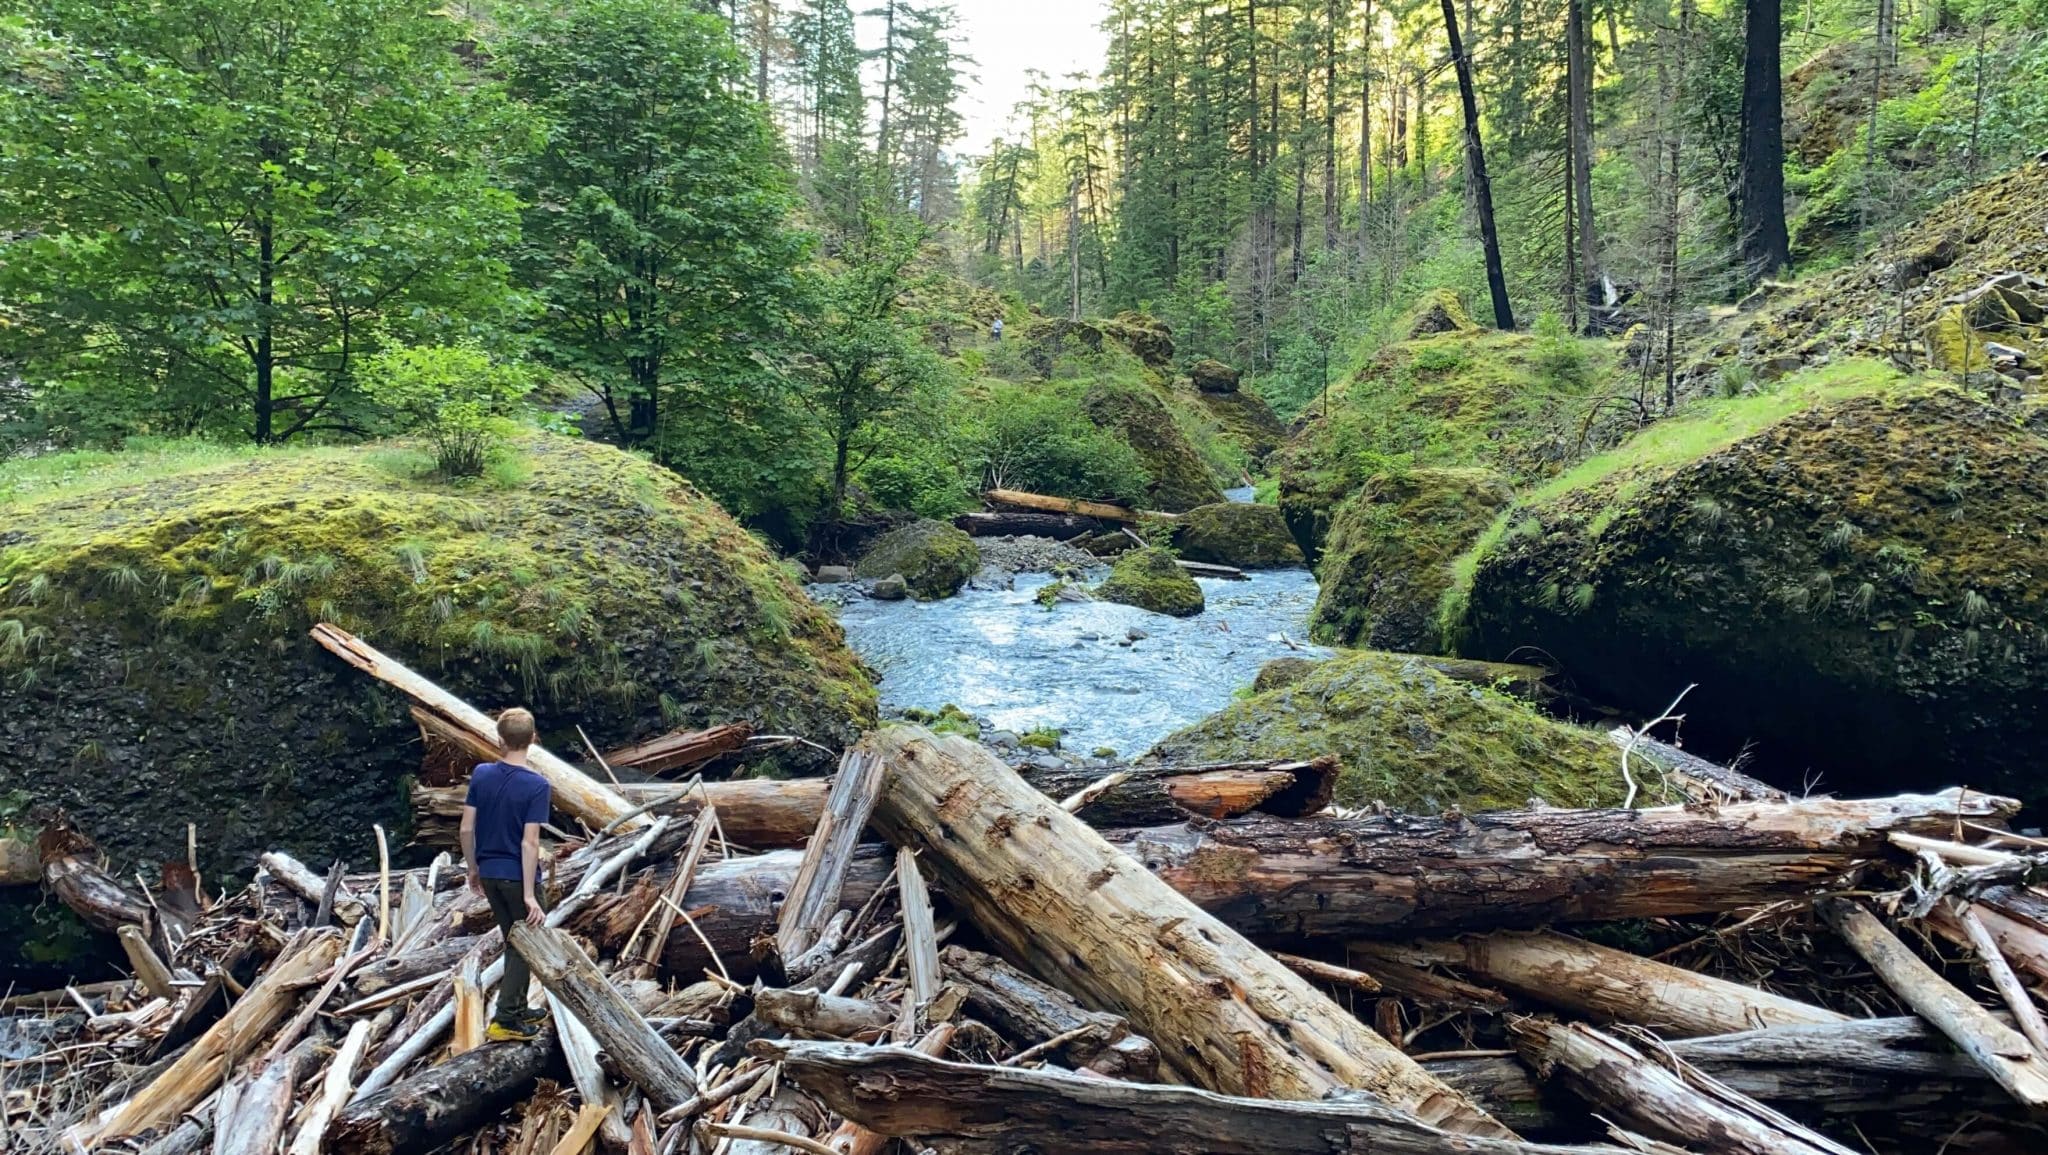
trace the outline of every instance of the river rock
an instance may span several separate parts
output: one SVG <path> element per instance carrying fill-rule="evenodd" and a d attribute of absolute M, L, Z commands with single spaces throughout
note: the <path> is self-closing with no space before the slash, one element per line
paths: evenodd
<path fill-rule="evenodd" d="M 851 567 L 834 565 L 821 565 L 816 570 L 813 579 L 818 584 L 838 584 L 850 582 L 854 579 Z"/>
<path fill-rule="evenodd" d="M 1356 650 L 1315 664 L 1298 678 L 1241 700 L 1160 742 L 1150 753 L 1169 764 L 1307 758 L 1335 753 L 1344 762 L 1335 797 L 1347 807 L 1381 802 L 1400 810 L 1431 812 L 1454 806 L 1470 811 L 1524 806 L 1532 796 L 1559 807 L 1617 804 L 1624 792 L 1617 750 L 1603 735 L 1550 719 L 1524 703 L 1484 688 L 1453 680 L 1410 656 Z"/>
<path fill-rule="evenodd" d="M 909 594 L 921 600 L 933 600 L 953 595 L 981 568 L 981 554 L 973 538 L 963 531 L 940 521 L 923 519 L 889 532 L 878 538 L 853 569 L 856 576 L 879 581 L 895 577 Z"/>
<path fill-rule="evenodd" d="M 1225 502 L 1202 506 L 1183 515 L 1175 526 L 1174 541 L 1182 556 L 1191 561 L 1226 565 L 1246 569 L 1272 568 L 1302 565 L 1302 556 L 1276 506 L 1249 503 Z"/>
<path fill-rule="evenodd" d="M 870 597 L 880 601 L 903 601 L 910 594 L 906 580 L 902 574 L 897 573 L 873 581 L 868 587 L 867 592 Z"/>
<path fill-rule="evenodd" d="M 119 874 L 185 856 L 185 822 L 196 823 L 201 868 L 211 882 L 243 875 L 262 851 L 286 848 L 308 863 L 375 862 L 372 823 L 406 842 L 405 782 L 422 771 L 418 732 L 398 695 L 319 648 L 307 635 L 315 620 L 337 622 L 485 710 L 523 703 L 538 714 L 544 742 L 569 753 L 579 723 L 601 748 L 643 740 L 673 728 L 747 720 L 764 732 L 795 734 L 838 748 L 875 723 L 875 695 L 834 618 L 811 603 L 774 557 L 712 502 L 669 470 L 593 441 L 533 434 L 511 444 L 525 481 L 454 487 L 391 465 L 391 446 L 279 452 L 190 466 L 176 460 L 13 500 L 0 533 L 0 642 L 18 629 L 26 644 L 0 652 L 0 740 L 7 786 L 68 810 L 113 858 Z M 787 769 L 823 769 L 830 757 L 799 755 Z"/>
<path fill-rule="evenodd" d="M 1452 583 L 1451 566 L 1513 499 L 1506 480 L 1489 469 L 1412 469 L 1376 476 L 1337 511 L 1318 571 L 1321 589 L 1309 624 L 1316 642 L 1406 652 L 1435 652 L 1444 646 L 1437 618 L 1440 600 Z"/>
<path fill-rule="evenodd" d="M 1171 369 L 1175 353 L 1170 327 L 1165 322 L 1146 314 L 1126 312 L 1100 323 L 1101 333 L 1126 347 L 1149 368 L 1156 372 Z"/>
<path fill-rule="evenodd" d="M 1171 554 L 1159 548 L 1146 548 L 1123 554 L 1114 565 L 1108 578 L 1093 591 L 1098 599 L 1132 606 L 1169 616 L 1186 617 L 1201 613 L 1205 606 L 1204 595 L 1198 583 L 1181 568 Z"/>
<path fill-rule="evenodd" d="M 1856 362 L 1831 371 L 1835 389 L 1861 392 L 1811 406 L 1681 461 L 1621 459 L 1617 469 L 1531 505 L 1478 562 L 1471 589 L 1465 650 L 1483 657 L 1539 653 L 1558 664 L 1583 695 L 1650 718 L 1687 684 L 1699 683 L 1683 705 L 1689 749 L 1723 759 L 1754 741 L 1758 772 L 1795 786 L 1814 768 L 1826 772 L 1821 787 L 1857 796 L 1965 784 L 2042 802 L 2048 795 L 2039 767 L 2048 756 L 2048 550 L 2048 439 L 2015 424 L 2010 415 L 1952 388 L 1892 383 L 1883 367 Z M 1854 364 L 1871 380 L 1857 387 Z"/>

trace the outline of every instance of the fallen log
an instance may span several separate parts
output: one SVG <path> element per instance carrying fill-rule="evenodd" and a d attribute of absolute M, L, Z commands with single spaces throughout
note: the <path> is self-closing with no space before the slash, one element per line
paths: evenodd
<path fill-rule="evenodd" d="M 318 623 L 310 632 L 315 642 L 344 661 L 405 694 L 416 704 L 415 718 L 432 718 L 435 735 L 459 745 L 480 762 L 501 757 L 493 718 L 346 631 L 327 623 Z M 528 751 L 529 767 L 549 782 L 554 807 L 597 830 L 617 822 L 621 829 L 637 829 L 650 822 L 616 793 L 535 743 Z"/>
<path fill-rule="evenodd" d="M 1251 576 L 1242 569 L 1226 565 L 1176 559 L 1176 565 L 1191 576 L 1227 580 L 1248 581 Z"/>
<path fill-rule="evenodd" d="M 1455 941 L 1402 944 L 1359 942 L 1351 945 L 1352 955 L 1366 959 L 1368 971 L 1381 958 L 1416 966 L 1445 965 L 1532 1000 L 1603 1022 L 1621 1022 L 1641 1026 L 1668 1038 L 1718 1035 L 1770 1026 L 1843 1022 L 1848 1017 L 1820 1007 L 1556 933 L 1543 931 L 1482 934 Z"/>
<path fill-rule="evenodd" d="M 1125 766 L 1026 768 L 1019 773 L 1049 797 L 1064 798 L 1117 772 L 1129 776 L 1079 813 L 1083 820 L 1099 827 L 1126 827 L 1179 822 L 1192 815 L 1224 819 L 1257 812 L 1287 817 L 1315 814 L 1329 804 L 1342 765 L 1333 755 L 1306 761 L 1264 761 L 1182 766 Z M 779 780 L 757 779 L 694 783 L 626 783 L 616 790 L 633 808 L 648 807 L 652 814 L 687 815 L 715 805 L 724 835 L 733 844 L 759 850 L 802 846 L 815 828 L 832 780 L 825 778 Z M 452 847 L 467 787 L 414 787 L 415 842 L 426 846 Z"/>
<path fill-rule="evenodd" d="M 1230 1097 L 1192 1088 L 1119 1082 L 1058 1072 L 950 1062 L 897 1046 L 868 1047 L 836 1043 L 756 1043 L 756 1054 L 781 1059 L 783 1074 L 836 1112 L 870 1130 L 964 1152 L 1058 1151 L 1108 1155 L 1597 1155 L 1617 1155 L 1613 1147 L 1560 1147 L 1443 1131 L 1385 1106 L 1354 1100 L 1304 1102 Z"/>
<path fill-rule="evenodd" d="M 289 854 L 279 851 L 272 851 L 259 856 L 258 863 L 279 884 L 316 908 L 327 905 L 336 921 L 347 927 L 353 927 L 365 913 L 364 903 L 353 897 L 331 897 L 327 879 L 315 874 L 310 868 Z M 457 815 L 459 819 L 460 806 L 458 802 Z"/>
<path fill-rule="evenodd" d="M 2036 1053 L 2026 1039 L 1936 973 L 1862 905 L 1842 898 L 1825 898 L 1816 905 L 1818 911 L 1896 994 L 1982 1068 L 2023 1107 L 2037 1115 L 2048 1113 L 2048 1059 Z"/>
<path fill-rule="evenodd" d="M 1630 1047 L 1587 1026 L 1532 1018 L 1510 1024 L 1509 1031 L 1526 1062 L 1546 1079 L 1557 1079 L 1606 1117 L 1644 1135 L 1727 1155 L 1856 1155 L 1849 1150 L 1732 1091 L 1699 1089 L 1677 1074 L 1647 1060 Z"/>
<path fill-rule="evenodd" d="M 298 1001 L 301 987 L 335 963 L 339 951 L 340 937 L 331 930 L 303 932 L 235 1003 L 228 1013 L 200 1036 L 184 1054 L 141 1091 L 97 1120 L 81 1123 L 67 1132 L 67 1141 L 88 1150 L 101 1143 L 165 1126 L 202 1101 L 220 1082 L 231 1060 L 251 1053 Z"/>
<path fill-rule="evenodd" d="M 554 1025 L 548 1024 L 532 1041 L 500 1043 L 478 1048 L 423 1070 L 345 1108 L 329 1128 L 326 1149 L 336 1155 L 404 1155 L 430 1151 L 470 1132 L 530 1095 L 536 1080 L 544 1076 L 559 1077 L 565 1074 Z"/>
<path fill-rule="evenodd" d="M 646 1022 L 618 988 L 605 976 L 567 934 L 558 929 L 517 923 L 507 933 L 507 944 L 528 963 L 535 979 L 574 1015 L 600 1044 L 618 1070 L 643 1090 L 658 1111 L 664 1111 L 692 1097 L 697 1081 L 686 1063 Z"/>
<path fill-rule="evenodd" d="M 1102 520 L 1071 514 L 1024 512 L 992 511 L 988 512 L 971 512 L 955 516 L 954 525 L 972 536 L 982 537 L 1005 536 L 1033 536 L 1065 541 L 1099 531 L 1103 526 Z"/>
<path fill-rule="evenodd" d="M 62 820 L 45 828 L 36 840 L 44 884 L 55 897 L 93 928 L 116 934 L 122 926 L 140 926 L 147 932 L 153 928 L 152 909 L 147 902 L 133 894 L 100 865 L 98 850 L 91 840 Z"/>
<path fill-rule="evenodd" d="M 1696 799 L 1717 803 L 1740 801 L 1787 801 L 1788 794 L 1740 771 L 1698 757 L 1681 748 L 1661 741 L 1626 726 L 1619 726 L 1607 733 L 1617 748 L 1630 749 L 1664 768 L 1666 774 Z"/>
<path fill-rule="evenodd" d="M 889 1009 L 863 999 L 822 993 L 817 991 L 765 988 L 756 992 L 753 1013 L 759 1020 L 784 1031 L 806 1036 L 839 1039 L 872 1038 L 887 1032 L 896 1016 Z"/>
<path fill-rule="evenodd" d="M 985 502 L 997 507 L 1010 506 L 1030 511 L 1084 516 L 1119 524 L 1137 524 L 1146 520 L 1176 521 L 1175 515 L 1149 511 L 1138 511 L 1117 505 L 1080 499 L 1055 497 L 1022 491 L 997 488 L 986 491 L 983 495 Z"/>
<path fill-rule="evenodd" d="M 659 774 L 700 764 L 741 749 L 755 731 L 750 723 L 738 722 L 696 731 L 675 731 L 632 746 L 605 753 L 602 757 L 603 763 L 614 770 L 629 769 L 648 774 Z"/>
<path fill-rule="evenodd" d="M 992 956 L 950 945 L 941 952 L 941 963 L 949 979 L 965 985 L 969 1013 L 997 1028 L 1008 1039 L 1031 1048 L 1059 1039 L 1063 1041 L 1045 1057 L 1116 1078 L 1150 1082 L 1155 1079 L 1159 1057 L 1152 1041 L 1134 1033 L 1121 1016 L 1083 1009 L 1070 995 L 1025 974 Z"/>
<path fill-rule="evenodd" d="M 976 744 L 902 725 L 868 735 L 860 747 L 885 759 L 889 770 L 873 823 L 897 845 L 923 849 L 953 904 L 1008 953 L 1042 975 L 1057 975 L 1088 1001 L 1123 1012 L 1142 1034 L 1176 1041 L 1164 1056 L 1188 1080 L 1225 1093 L 1312 1100 L 1345 1088 L 1369 1089 L 1395 1108 L 1459 1133 L 1512 1138 L 1510 1133 L 1299 977 L 1133 863 Z"/>
<path fill-rule="evenodd" d="M 778 918 L 777 951 L 787 965 L 817 944 L 828 923 L 839 913 L 845 875 L 852 865 L 854 849 L 867 828 L 869 816 L 881 791 L 885 766 L 879 757 L 857 748 L 844 756 Z"/>

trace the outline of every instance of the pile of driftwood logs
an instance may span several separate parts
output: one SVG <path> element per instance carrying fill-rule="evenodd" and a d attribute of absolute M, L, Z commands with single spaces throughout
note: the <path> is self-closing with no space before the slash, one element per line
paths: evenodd
<path fill-rule="evenodd" d="M 743 1153 L 904 1151 L 1330 1153 L 2041 1151 L 2048 1148 L 2048 1035 L 2035 1001 L 2048 977 L 2048 896 L 2030 886 L 2048 845 L 2007 831 L 2011 801 L 1962 791 L 1858 801 L 1785 798 L 1721 769 L 1672 776 L 1690 801 L 1634 811 L 1545 809 L 1440 818 L 1327 812 L 1332 761 L 1203 768 L 1132 767 L 1090 779 L 1023 777 L 974 742 L 899 726 L 868 735 L 828 781 L 692 783 L 621 790 L 535 749 L 565 830 L 550 848 L 548 925 L 511 932 L 553 1013 L 533 1042 L 482 1042 L 504 944 L 455 863 L 353 874 L 266 854 L 249 888 L 206 904 L 184 873 L 145 896 L 104 874 L 81 834 L 55 829 L 44 840 L 45 883 L 129 947 L 135 980 L 14 998 L 4 1008 L 52 1033 L 43 1055 L 9 1064 L 0 1147 L 22 1151 L 279 1152 Z M 321 627 L 328 648 L 410 696 L 431 744 L 491 755 L 489 718 L 343 632 Z"/>

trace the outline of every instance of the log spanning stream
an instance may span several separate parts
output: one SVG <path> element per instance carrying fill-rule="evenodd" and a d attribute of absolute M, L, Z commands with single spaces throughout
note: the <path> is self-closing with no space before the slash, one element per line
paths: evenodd
<path fill-rule="evenodd" d="M 872 601 L 852 595 L 839 611 L 851 645 L 879 674 L 883 708 L 936 708 L 949 702 L 1015 733 L 1042 727 L 1061 728 L 1066 750 L 1086 754 L 1104 746 L 1133 757 L 1173 732 L 1229 704 L 1235 691 L 1250 684 L 1260 665 L 1274 657 L 1325 652 L 1305 645 L 1307 619 L 1319 589 L 1311 572 L 1299 569 L 1255 572 L 1248 581 L 1200 580 L 1208 608 L 1194 618 L 1178 619 L 1108 602 L 1061 603 L 1047 611 L 1034 598 L 1051 576 L 1019 573 L 1010 589 L 966 589 L 953 598 L 931 603 Z"/>

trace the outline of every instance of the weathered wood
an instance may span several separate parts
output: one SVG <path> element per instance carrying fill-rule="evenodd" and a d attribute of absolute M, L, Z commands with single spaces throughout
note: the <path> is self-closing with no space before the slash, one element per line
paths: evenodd
<path fill-rule="evenodd" d="M 696 1090 L 693 1072 L 567 934 L 555 928 L 514 924 L 507 936 L 509 946 L 527 962 L 536 980 L 588 1029 L 600 1043 L 620 1073 L 640 1087 L 660 1112 L 687 1100 Z"/>
<path fill-rule="evenodd" d="M 0 828 L 0 886 L 29 886 L 39 884 L 43 879 L 42 863 L 33 838 L 14 828 Z"/>
<path fill-rule="evenodd" d="M 1191 1088 L 1118 1082 L 1050 1071 L 948 1062 L 897 1046 L 865 1047 L 833 1043 L 756 1043 L 756 1052 L 781 1059 L 784 1075 L 836 1112 L 879 1134 L 912 1137 L 953 1152 L 1055 1151 L 1111 1155 L 1564 1155 L 1614 1155 L 1614 1148 L 1564 1148 L 1442 1131 L 1387 1107 L 1361 1101 L 1301 1102 L 1229 1097 Z"/>
<path fill-rule="evenodd" d="M 286 852 L 272 851 L 259 856 L 258 863 L 277 883 L 318 909 L 328 891 L 327 880 Z M 344 926 L 353 927 L 364 914 L 364 905 L 354 897 L 338 897 L 334 899 L 333 917 Z"/>
<path fill-rule="evenodd" d="M 1072 514 L 1002 511 L 968 512 L 956 516 L 953 525 L 973 536 L 1036 536 L 1065 541 L 1099 531 L 1105 526 L 1101 520 Z"/>
<path fill-rule="evenodd" d="M 868 735 L 861 747 L 883 758 L 890 770 L 873 821 L 897 845 L 921 847 L 954 906 L 1008 953 L 1098 1005 L 1119 1009 L 1147 1036 L 1175 1040 L 1164 1056 L 1189 1080 L 1220 1092 L 1312 1100 L 1346 1087 L 1370 1090 L 1398 1109 L 1460 1133 L 1508 1136 L 1507 1130 L 1444 1086 L 1302 979 L 1150 875 L 976 744 L 902 725 Z"/>
<path fill-rule="evenodd" d="M 318 1092 L 290 1144 L 287 1155 L 320 1155 L 329 1124 L 347 1102 L 356 1068 L 368 1046 L 373 1024 L 370 1020 L 360 1020 L 350 1026 L 348 1035 L 330 1062 Z"/>
<path fill-rule="evenodd" d="M 1006 1038 L 1023 1046 L 1038 1046 L 1055 1039 L 1064 1039 L 1047 1057 L 1116 1078 L 1151 1082 L 1157 1073 L 1158 1051 L 1150 1040 L 1134 1033 L 1121 1016 L 1084 1009 L 1067 993 L 1037 980 L 994 957 L 957 946 L 947 946 L 941 953 L 941 965 L 949 980 L 961 983 L 966 990 L 969 1013 L 995 1026 Z"/>
<path fill-rule="evenodd" d="M 327 1150 L 339 1155 L 403 1155 L 430 1151 L 472 1130 L 530 1095 L 535 1081 L 542 1076 L 558 1077 L 564 1073 L 554 1025 L 548 1024 L 530 1041 L 491 1044 L 429 1067 L 345 1108 L 330 1128 Z"/>
<path fill-rule="evenodd" d="M 1119 524 L 1137 524 L 1146 520 L 1176 521 L 1173 515 L 1148 511 L 1137 511 L 1121 506 L 1087 500 L 1047 496 L 1028 492 L 998 488 L 987 491 L 983 495 L 985 502 L 998 507 L 1008 506 L 1039 512 L 1077 515 Z"/>
<path fill-rule="evenodd" d="M 151 1084 L 100 1119 L 79 1124 L 67 1133 L 67 1140 L 84 1148 L 166 1125 L 194 1107 L 218 1085 L 231 1058 L 248 1055 L 270 1033 L 299 997 L 300 987 L 335 963 L 340 944 L 339 936 L 329 929 L 306 932 L 274 961 L 221 1019 L 198 1038 L 190 1049 Z"/>
<path fill-rule="evenodd" d="M 438 976 L 458 964 L 477 943 L 478 936 L 461 936 L 446 939 L 399 956 L 379 959 L 359 967 L 352 976 L 352 988 L 360 997 L 380 993 L 429 976 Z"/>
<path fill-rule="evenodd" d="M 1826 898 L 1816 905 L 1820 913 L 1903 1001 L 1977 1063 L 2022 1106 L 2037 1114 L 2048 1112 L 2048 1061 L 2035 1053 L 2026 1039 L 1938 975 L 1865 908 L 1848 899 Z"/>
<path fill-rule="evenodd" d="M 755 732 L 751 723 L 737 722 L 695 731 L 675 731 L 650 740 L 603 754 L 602 761 L 613 770 L 630 769 L 649 774 L 659 774 L 700 764 L 741 749 Z"/>
<path fill-rule="evenodd" d="M 1690 1037 L 1722 1034 L 1779 1025 L 1845 1022 L 1847 1016 L 1813 1005 L 1552 932 L 1499 932 L 1452 941 L 1403 944 L 1356 942 L 1351 947 L 1352 956 L 1372 961 L 1387 959 L 1415 966 L 1446 965 L 1531 1000 L 1604 1022 L 1621 1022 L 1645 1027 L 1665 1037 Z"/>
<path fill-rule="evenodd" d="M 130 891 L 100 865 L 98 851 L 90 839 L 61 820 L 45 828 L 37 838 L 43 881 L 50 893 L 92 927 L 114 934 L 123 926 L 140 926 L 147 932 L 153 927 L 152 910 L 147 901 Z"/>
<path fill-rule="evenodd" d="M 868 1039 L 888 1031 L 895 1017 L 889 1008 L 861 999 L 806 990 L 766 988 L 755 992 L 753 1015 L 758 1019 L 777 1028 L 805 1036 L 838 1039 Z"/>
<path fill-rule="evenodd" d="M 1594 1105 L 1601 1115 L 1635 1132 L 1708 1151 L 1739 1155 L 1855 1155 L 1848 1150 L 1725 1088 L 1715 1091 L 1696 1087 L 1675 1073 L 1653 1063 L 1619 1041 L 1582 1024 L 1565 1024 L 1531 1017 L 1510 1024 L 1510 1033 L 1528 1064 L 1546 1079 L 1558 1079 L 1577 1095 Z"/>
<path fill-rule="evenodd" d="M 846 873 L 853 863 L 853 851 L 865 829 L 881 789 L 884 767 L 880 757 L 855 749 L 845 754 L 778 919 L 777 950 L 784 960 L 795 960 L 815 945 L 830 919 L 838 912 Z"/>
<path fill-rule="evenodd" d="M 596 1039 L 573 1013 L 568 1010 L 556 996 L 550 994 L 548 998 L 552 1018 L 572 1082 L 586 1106 L 616 1107 L 620 1097 L 603 1070 L 600 1059 L 601 1048 Z M 623 1148 L 630 1140 L 630 1131 L 625 1121 L 614 1111 L 604 1117 L 602 1125 L 608 1143 Z"/>
<path fill-rule="evenodd" d="M 1249 575 L 1243 570 L 1233 566 L 1176 559 L 1177 566 L 1194 577 L 1205 577 L 1218 579 L 1244 581 L 1249 580 Z"/>
<path fill-rule="evenodd" d="M 333 625 L 320 622 L 309 631 L 316 642 L 347 663 L 409 696 L 422 713 L 440 723 L 435 734 L 457 743 L 478 761 L 494 760 L 504 753 L 498 744 L 494 719 L 362 640 Z M 637 829 L 650 821 L 645 815 L 633 815 L 633 807 L 603 783 L 597 782 L 536 743 L 528 750 L 528 765 L 549 782 L 554 807 L 598 830 L 617 821 L 621 829 Z"/>
<path fill-rule="evenodd" d="M 118 937 L 137 980 L 152 996 L 167 999 L 175 998 L 177 993 L 171 972 L 147 940 L 141 928 L 134 925 L 124 925 L 118 928 Z"/>
<path fill-rule="evenodd" d="M 293 1102 L 293 1093 L 304 1050 L 295 1049 L 265 1066 L 241 1093 L 235 1108 L 232 1127 L 221 1128 L 217 1125 L 215 1150 L 220 1155 L 273 1155 L 282 1137 Z"/>
<path fill-rule="evenodd" d="M 1946 906 L 1964 930 L 1966 937 L 2021 1032 L 2033 1046 L 2036 1057 L 2048 1063 L 2048 1022 L 2044 1022 L 2039 1008 L 2006 959 L 1982 915 L 1973 904 L 1951 900 Z"/>
<path fill-rule="evenodd" d="M 1347 967 L 1273 950 L 1272 956 L 1299 974 L 1314 981 L 1322 982 L 1368 993 L 1379 993 L 1382 989 L 1381 983 L 1370 974 Z"/>
<path fill-rule="evenodd" d="M 898 1041 L 909 1042 L 919 1028 L 924 1010 L 939 994 L 941 969 L 938 940 L 930 896 L 913 850 L 902 848 L 898 851 L 896 872 L 899 885 L 899 902 L 904 926 L 903 945 L 908 982 L 903 1003 L 903 1016 L 897 1028 Z"/>
<path fill-rule="evenodd" d="M 1786 801 L 1788 796 L 1785 792 L 1737 770 L 1700 758 L 1680 748 L 1621 725 L 1608 732 L 1609 739 L 1619 748 L 1632 749 L 1644 759 L 1664 767 L 1667 774 L 1691 796 L 1699 800 L 1720 803 L 1739 801 Z"/>
<path fill-rule="evenodd" d="M 1885 854 L 1888 831 L 1943 829 L 1958 817 L 2005 817 L 2018 807 L 2009 799 L 1951 792 L 1857 801 L 1815 799 L 1784 803 L 1740 803 L 1705 812 L 1684 809 L 1507 811 L 1448 819 L 1400 815 L 1290 821 L 1251 817 L 1220 823 L 1105 832 L 1106 837 L 1187 896 L 1243 933 L 1262 940 L 1306 936 L 1406 937 L 1432 931 L 1533 927 L 1554 923 L 1711 913 L 1808 895 L 1837 880 L 1855 863 Z"/>

